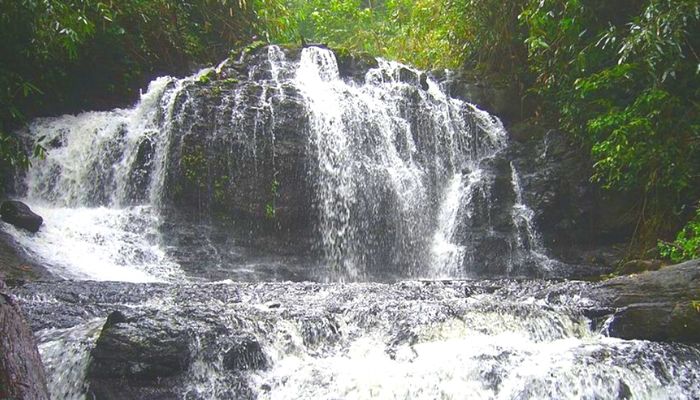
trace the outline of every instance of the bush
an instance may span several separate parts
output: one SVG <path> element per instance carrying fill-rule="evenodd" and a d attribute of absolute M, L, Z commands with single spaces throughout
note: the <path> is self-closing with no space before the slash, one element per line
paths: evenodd
<path fill-rule="evenodd" d="M 664 257 L 676 262 L 700 258 L 700 206 L 696 212 L 695 216 L 678 234 L 674 242 L 671 243 L 660 241 L 658 245 L 660 254 Z"/>

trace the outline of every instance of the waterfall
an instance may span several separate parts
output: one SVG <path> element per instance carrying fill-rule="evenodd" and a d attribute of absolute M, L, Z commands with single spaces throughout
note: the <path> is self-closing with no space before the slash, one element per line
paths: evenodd
<path fill-rule="evenodd" d="M 70 328 L 60 329 L 46 329 L 36 333 L 39 344 L 39 350 L 47 374 L 49 391 L 53 397 L 68 400 L 80 400 L 85 398 L 88 388 L 85 382 L 85 376 L 89 361 L 91 349 L 95 343 L 105 320 L 98 318 Z"/>
<path fill-rule="evenodd" d="M 692 399 L 700 397 L 700 351 L 693 345 L 607 338 L 600 316 L 612 313 L 586 296 L 593 283 L 509 278 L 554 277 L 559 262 L 549 258 L 535 221 L 539 211 L 527 204 L 529 176 L 520 174 L 502 121 L 470 103 L 451 97 L 433 75 L 396 62 L 337 54 L 324 47 L 291 48 L 272 45 L 250 50 L 186 78 L 159 77 L 132 107 L 34 120 L 21 134 L 28 142 L 42 137 L 49 153 L 17 178 L 17 193 L 46 221 L 36 235 L 0 224 L 28 254 L 64 281 L 24 283 L 12 289 L 37 335 L 53 398 L 173 398 L 208 399 L 409 398 L 429 399 L 654 398 Z"/>
<path fill-rule="evenodd" d="M 170 281 L 187 275 L 254 280 L 279 275 L 326 281 L 451 277 L 518 274 L 518 263 L 542 248 L 530 246 L 535 230 L 520 196 L 514 201 L 501 194 L 499 163 L 508 144 L 505 130 L 499 120 L 469 103 L 449 97 L 430 75 L 398 63 L 380 60 L 357 80 L 343 76 L 334 52 L 321 47 L 304 47 L 295 62 L 278 46 L 269 46 L 246 59 L 230 60 L 181 80 L 167 77 L 156 79 L 133 108 L 36 120 L 28 127 L 27 137 L 45 137 L 49 156 L 31 166 L 22 183 L 28 203 L 64 217 L 47 219 L 47 229 L 34 237 L 20 234 L 20 242 L 45 261 L 54 263 L 62 276 L 73 278 Z M 87 261 L 64 253 L 65 246 L 53 232 L 84 230 L 70 235 L 91 242 L 99 264 L 142 273 L 121 276 L 79 266 Z M 512 201 L 511 227 L 491 221 L 494 213 Z M 485 254 L 483 238 L 508 244 Z M 118 253 L 129 247 L 140 256 L 130 258 Z M 107 226 L 109 219 L 134 222 Z M 92 225 L 69 226 L 78 219 Z M 112 245 L 112 250 L 102 251 L 99 244 Z M 293 262 L 289 253 L 303 257 Z M 228 240 L 217 239 L 227 231 Z M 155 269 L 155 262 L 169 267 Z"/>

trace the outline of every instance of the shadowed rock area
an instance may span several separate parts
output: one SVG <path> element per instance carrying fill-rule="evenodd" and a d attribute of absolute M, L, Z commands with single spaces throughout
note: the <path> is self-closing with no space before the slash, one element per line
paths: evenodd
<path fill-rule="evenodd" d="M 700 259 L 640 274 L 615 278 L 598 285 L 592 290 L 593 296 L 598 298 L 602 304 L 616 309 L 613 319 L 609 326 L 609 335 L 626 339 L 636 339 L 700 343 Z"/>
<path fill-rule="evenodd" d="M 4 283 L 0 279 L 0 399 L 34 399 L 38 400 L 49 399 L 44 369 L 33 334 L 23 316 L 19 306 L 8 293 Z"/>

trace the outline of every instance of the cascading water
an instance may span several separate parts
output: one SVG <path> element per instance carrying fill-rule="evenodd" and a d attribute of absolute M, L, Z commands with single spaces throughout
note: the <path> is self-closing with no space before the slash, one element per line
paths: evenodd
<path fill-rule="evenodd" d="M 49 151 L 46 160 L 37 160 L 18 184 L 18 191 L 46 223 L 34 236 L 2 224 L 18 243 L 59 277 L 77 281 L 29 284 L 15 290 L 37 333 L 54 398 L 176 398 L 200 399 L 395 398 L 474 398 L 497 399 L 554 398 L 699 398 L 700 351 L 693 346 L 612 339 L 585 312 L 591 305 L 584 284 L 531 281 L 470 281 L 378 283 L 342 283 L 346 281 L 383 281 L 548 275 L 556 261 L 547 259 L 513 161 L 509 160 L 507 133 L 499 120 L 473 105 L 451 97 L 429 74 L 385 60 L 360 61 L 339 57 L 326 48 L 285 49 L 268 45 L 184 79 L 157 78 L 134 108 L 44 119 L 29 124 L 27 138 L 42 138 Z M 291 280 L 326 283 L 272 283 Z"/>
<path fill-rule="evenodd" d="M 63 207 L 62 214 L 88 207 L 93 214 L 102 209 L 110 217 L 91 219 L 98 226 L 121 212 L 123 219 L 152 217 L 135 225 L 148 227 L 148 235 L 130 232 L 134 226 L 120 226 L 127 231 L 107 239 L 95 234 L 95 241 L 106 240 L 119 250 L 141 240 L 145 259 L 182 267 L 187 275 L 252 280 L 282 277 L 331 281 L 473 276 L 472 266 L 482 264 L 483 249 L 473 238 L 493 236 L 507 245 L 492 255 L 488 275 L 518 274 L 517 266 L 531 249 L 522 247 L 514 258 L 512 250 L 521 244 L 521 213 L 497 227 L 490 221 L 493 211 L 510 200 L 496 193 L 498 173 L 493 164 L 507 144 L 506 133 L 497 119 L 465 102 L 448 97 L 433 80 L 421 72 L 399 64 L 380 60 L 361 81 L 342 78 L 337 60 L 331 50 L 315 47 L 302 49 L 298 62 L 290 61 L 280 47 L 270 46 L 247 65 L 230 61 L 181 80 L 163 77 L 153 82 L 141 101 L 132 109 L 39 120 L 30 126 L 28 136 L 44 136 L 49 148 L 48 158 L 35 163 L 24 180 L 27 202 L 45 207 Z M 114 275 L 100 276 L 97 270 L 68 272 L 81 256 L 50 259 L 64 245 L 41 234 L 20 241 L 48 262 L 59 263 L 65 277 L 128 280 Z M 174 271 L 154 271 L 149 262 L 136 260 L 129 268 L 144 271 L 144 280 L 170 280 Z M 291 253 L 304 256 L 294 267 L 280 268 L 279 264 L 295 264 L 286 257 Z M 48 219 L 48 228 L 59 221 Z M 57 230 L 71 229 L 63 224 Z M 124 265 L 123 259 L 111 265 Z"/>
<path fill-rule="evenodd" d="M 587 287 L 582 283 L 555 284 L 543 282 L 463 281 L 459 282 L 406 282 L 395 285 L 287 283 L 243 284 L 228 283 L 140 286 L 133 284 L 76 282 L 57 289 L 53 283 L 27 285 L 16 292 L 39 330 L 40 346 L 52 375 L 55 398 L 100 398 L 295 399 L 477 398 L 490 399 L 694 399 L 700 395 L 700 350 L 695 346 L 614 339 L 603 336 L 580 311 L 592 304 L 578 294 Z M 80 370 L 94 338 L 95 315 L 106 315 L 117 309 L 122 317 L 103 331 L 86 369 Z M 74 328 L 48 328 L 45 315 L 64 310 L 56 324 Z M 44 293 L 41 299 L 31 297 L 36 291 Z"/>

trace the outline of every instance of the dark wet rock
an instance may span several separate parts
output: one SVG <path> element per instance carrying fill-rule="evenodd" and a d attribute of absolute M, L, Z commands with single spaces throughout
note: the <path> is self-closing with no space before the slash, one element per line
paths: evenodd
<path fill-rule="evenodd" d="M 260 344 L 255 338 L 248 336 L 243 336 L 234 339 L 231 348 L 224 353 L 223 358 L 223 363 L 225 367 L 231 370 L 254 370 L 267 369 L 269 365 L 267 358 L 262 349 Z"/>
<path fill-rule="evenodd" d="M 164 327 L 160 322 L 151 318 L 134 318 L 129 322 L 125 319 L 121 319 L 121 323 L 115 322 L 115 313 L 111 313 L 92 354 L 93 361 L 90 375 L 94 378 L 102 378 L 115 377 L 140 380 L 148 380 L 173 376 L 184 371 L 188 367 L 190 360 L 187 335 L 185 329 L 177 325 Z"/>
<path fill-rule="evenodd" d="M 171 398 L 176 395 L 175 390 L 179 375 L 186 371 L 191 361 L 188 333 L 185 327 L 175 321 L 171 321 L 167 324 L 155 315 L 138 315 L 127 318 L 123 313 L 116 311 L 110 315 L 91 353 L 91 359 L 86 378 L 89 383 L 89 393 L 97 398 L 104 399 L 135 398 Z"/>
<path fill-rule="evenodd" d="M 152 170 L 151 166 L 153 161 L 155 146 L 152 139 L 145 137 L 139 143 L 137 152 L 130 169 L 128 186 L 130 191 L 128 198 L 131 202 L 136 203 L 146 200 L 148 184 L 150 183 Z"/>
<path fill-rule="evenodd" d="M 609 327 L 609 335 L 629 339 L 640 339 L 660 341 L 672 341 L 700 343 L 700 273 L 700 260 L 695 260 L 654 271 L 615 278 L 597 285 L 592 291 L 593 296 L 603 304 L 616 309 Z"/>
<path fill-rule="evenodd" d="M 661 260 L 631 260 L 622 265 L 623 266 L 619 269 L 620 274 L 626 275 L 639 273 L 647 271 L 655 271 L 660 269 L 663 265 Z"/>
<path fill-rule="evenodd" d="M 108 315 L 107 319 L 104 324 L 102 329 L 104 331 L 109 329 L 113 326 L 118 324 L 127 322 L 128 318 L 123 312 L 119 311 L 114 311 Z"/>
<path fill-rule="evenodd" d="M 188 271 L 196 275 L 207 274 L 196 270 L 203 260 L 211 260 L 213 265 L 236 265 L 246 260 L 276 256 L 303 256 L 310 251 L 313 231 L 310 221 L 314 220 L 310 183 L 307 178 L 308 153 L 304 135 L 307 119 L 304 105 L 297 90 L 289 85 L 275 89 L 268 88 L 272 76 L 266 46 L 248 51 L 242 62 L 230 59 L 222 69 L 221 76 L 226 78 L 203 84 L 187 86 L 175 101 L 181 116 L 173 127 L 177 133 L 169 144 L 170 163 L 166 169 L 165 190 L 166 221 L 162 227 L 168 247 L 174 251 L 171 255 Z M 238 92 L 240 104 L 221 107 Z M 298 57 L 298 49 L 285 49 L 288 57 Z M 222 126 L 221 120 L 234 121 Z"/>
<path fill-rule="evenodd" d="M 335 53 L 337 59 L 340 76 L 344 78 L 349 78 L 359 82 L 363 82 L 365 75 L 369 69 L 378 67 L 377 59 L 366 53 L 358 53 L 336 50 Z"/>
<path fill-rule="evenodd" d="M 49 397 L 44 369 L 33 334 L 18 305 L 6 291 L 4 283 L 0 280 L 0 337 L 0 398 L 7 399 L 48 399 Z"/>
<path fill-rule="evenodd" d="M 446 85 L 448 93 L 453 97 L 464 100 L 477 105 L 481 108 L 497 116 L 509 125 L 523 119 L 531 108 L 529 102 L 523 97 L 521 89 L 516 84 L 491 82 L 487 79 L 471 75 L 465 71 L 451 71 L 447 73 L 433 73 L 433 76 Z"/>
<path fill-rule="evenodd" d="M 33 233 L 37 232 L 43 223 L 43 218 L 35 213 L 25 204 L 19 201 L 8 200 L 3 202 L 0 208 L 0 215 L 2 220 L 19 228 L 27 230 Z"/>
<path fill-rule="evenodd" d="M 585 268 L 596 267 L 598 274 L 612 272 L 618 260 L 622 257 L 624 247 L 634 230 L 636 220 L 628 205 L 632 203 L 628 196 L 604 191 L 589 180 L 592 173 L 592 163 L 586 150 L 575 143 L 563 132 L 550 130 L 543 137 L 535 138 L 521 144 L 514 143 L 512 147 L 514 163 L 520 173 L 525 203 L 534 211 L 534 221 L 549 255 L 572 266 L 572 272 L 580 266 Z"/>
<path fill-rule="evenodd" d="M 399 69 L 398 74 L 399 81 L 410 84 L 416 86 L 420 86 L 421 77 L 422 73 L 418 73 L 404 67 Z"/>
<path fill-rule="evenodd" d="M 5 232 L 0 229 L 0 280 L 13 281 L 13 282 L 43 280 L 53 280 L 57 278 L 52 274 L 40 263 L 36 261 L 23 249 L 19 245 L 11 235 Z"/>

